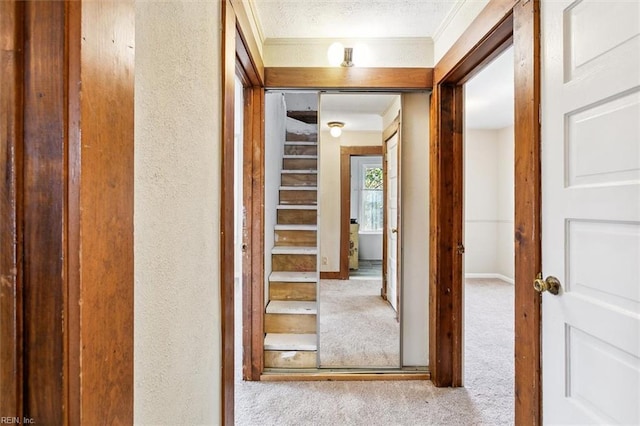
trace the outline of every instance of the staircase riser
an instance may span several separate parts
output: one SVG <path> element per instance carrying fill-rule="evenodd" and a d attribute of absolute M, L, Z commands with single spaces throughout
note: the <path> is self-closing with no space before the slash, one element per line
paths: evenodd
<path fill-rule="evenodd" d="M 286 140 L 289 141 L 312 141 L 316 142 L 317 140 L 317 133 L 305 134 L 299 134 L 290 132 L 286 132 Z"/>
<path fill-rule="evenodd" d="M 316 246 L 317 231 L 286 230 L 275 230 L 275 246 L 301 246 L 312 247 Z"/>
<path fill-rule="evenodd" d="M 317 364 L 317 351 L 264 351 L 264 366 L 267 368 L 296 368 L 294 369 L 316 368 Z"/>
<path fill-rule="evenodd" d="M 316 283 L 311 283 L 303 282 L 299 283 L 291 282 L 269 282 L 269 296 L 270 300 L 282 300 L 305 301 L 316 301 Z"/>
<path fill-rule="evenodd" d="M 286 333 L 303 334 L 316 333 L 316 314 L 271 314 L 267 313 L 265 316 L 264 333 Z"/>
<path fill-rule="evenodd" d="M 316 270 L 317 264 L 317 260 L 316 255 L 288 254 L 276 254 L 272 256 L 272 270 L 275 271 L 311 272 Z"/>
<path fill-rule="evenodd" d="M 317 190 L 301 190 L 297 191 L 285 190 L 280 190 L 280 204 L 293 204 L 302 205 L 317 204 Z"/>
<path fill-rule="evenodd" d="M 317 159 L 301 158 L 287 158 L 283 160 L 283 170 L 317 170 Z"/>
<path fill-rule="evenodd" d="M 317 145 L 285 145 L 284 150 L 284 155 L 317 155 Z"/>
<path fill-rule="evenodd" d="M 317 224 L 317 210 L 278 210 L 277 217 L 277 224 Z"/>
<path fill-rule="evenodd" d="M 283 174 L 281 180 L 281 186 L 317 186 L 317 174 L 295 174 Z"/>

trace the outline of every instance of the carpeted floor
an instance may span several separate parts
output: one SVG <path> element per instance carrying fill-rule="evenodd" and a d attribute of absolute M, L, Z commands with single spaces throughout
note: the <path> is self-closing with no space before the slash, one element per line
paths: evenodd
<path fill-rule="evenodd" d="M 392 307 L 380 297 L 381 279 L 353 279 L 345 281 L 337 280 L 322 280 L 320 286 L 320 367 L 342 368 L 347 367 L 399 367 L 400 333 L 399 323 L 396 319 L 396 314 Z"/>
<path fill-rule="evenodd" d="M 235 419 L 237 425 L 246 426 L 279 425 L 459 425 L 502 425 L 513 424 L 513 286 L 500 281 L 468 280 L 466 287 L 465 309 L 466 349 L 465 388 L 435 388 L 429 381 L 329 382 L 245 382 L 241 381 L 240 348 L 236 348 L 236 400 Z M 237 340 L 242 328 L 237 327 Z"/>

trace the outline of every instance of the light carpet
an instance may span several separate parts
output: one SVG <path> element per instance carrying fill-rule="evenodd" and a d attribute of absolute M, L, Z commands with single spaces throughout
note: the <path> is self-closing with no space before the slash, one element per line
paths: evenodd
<path fill-rule="evenodd" d="M 320 341 L 319 350 L 321 367 L 399 367 L 400 329 L 395 312 L 388 302 L 380 298 L 381 279 L 352 279 L 350 280 L 321 280 L 319 298 L 320 322 Z"/>
<path fill-rule="evenodd" d="M 284 425 L 501 425 L 513 424 L 513 286 L 496 280 L 474 280 L 467 283 L 465 304 L 466 348 L 466 388 L 436 388 L 428 381 L 329 382 L 242 382 L 241 377 L 241 348 L 236 346 L 236 399 L 235 420 L 239 426 Z M 238 340 L 242 327 L 236 327 Z M 237 308 L 237 319 L 242 310 Z"/>

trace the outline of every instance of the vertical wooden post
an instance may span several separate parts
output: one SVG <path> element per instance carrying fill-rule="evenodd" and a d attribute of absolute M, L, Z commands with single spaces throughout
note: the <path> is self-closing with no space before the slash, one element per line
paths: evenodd
<path fill-rule="evenodd" d="M 515 238 L 516 261 L 515 266 L 515 333 L 516 337 L 515 354 L 515 424 L 538 425 L 542 423 L 541 392 L 541 311 L 540 298 L 530 283 L 541 269 L 541 174 L 540 141 L 540 4 L 538 0 L 522 0 L 514 7 L 515 111 Z"/>
<path fill-rule="evenodd" d="M 0 382 L 2 386 L 0 390 L 0 415 L 22 417 L 22 382 L 22 290 L 23 280 L 21 264 L 22 242 L 21 230 L 22 160 L 22 115 L 23 35 L 24 3 L 19 1 L 2 1 L 0 5 L 0 175 L 2 179 L 0 183 Z"/>

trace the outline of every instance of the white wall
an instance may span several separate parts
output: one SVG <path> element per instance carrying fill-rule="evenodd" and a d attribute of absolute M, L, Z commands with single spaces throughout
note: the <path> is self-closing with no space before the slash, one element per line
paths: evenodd
<path fill-rule="evenodd" d="M 339 138 L 332 137 L 328 131 L 321 131 L 319 135 L 319 178 L 320 192 L 319 197 L 320 209 L 320 238 L 321 272 L 329 271 L 336 272 L 340 270 L 340 182 L 340 146 L 369 146 L 382 145 L 382 132 L 355 132 L 343 131 Z"/>
<path fill-rule="evenodd" d="M 515 213 L 514 186 L 515 164 L 514 150 L 515 146 L 514 137 L 514 125 L 498 130 L 498 228 L 497 251 L 497 272 L 510 280 L 514 280 L 515 256 L 514 231 L 514 217 Z"/>
<path fill-rule="evenodd" d="M 307 38 L 305 39 L 266 39 L 264 46 L 264 60 L 265 66 L 273 67 L 278 66 L 283 67 L 326 67 L 330 66 L 327 55 L 328 48 L 334 42 L 338 41 L 348 47 L 356 46 L 354 52 L 354 61 L 357 66 L 380 67 L 430 67 L 434 66 L 433 41 L 429 38 L 361 39 L 345 39 Z M 358 44 L 364 44 L 367 52 L 367 58 L 359 58 Z"/>
<path fill-rule="evenodd" d="M 460 36 L 488 3 L 490 0 L 461 0 L 455 7 L 445 20 L 439 30 L 434 36 L 434 63 L 436 64 L 451 47 Z"/>
<path fill-rule="evenodd" d="M 465 182 L 465 204 L 464 208 L 465 220 L 465 272 L 468 277 L 499 277 L 511 282 L 514 277 L 514 252 L 513 233 L 514 219 L 514 128 L 512 126 L 503 129 L 491 130 L 465 129 L 465 166 L 464 170 Z"/>
<path fill-rule="evenodd" d="M 265 97 L 265 209 L 265 220 L 264 225 L 265 233 L 264 248 L 265 276 L 265 304 L 268 300 L 268 286 L 269 276 L 272 270 L 272 260 L 271 251 L 274 246 L 275 236 L 274 227 L 277 222 L 277 206 L 279 202 L 279 187 L 281 183 L 282 157 L 284 152 L 286 107 L 283 94 L 279 92 L 266 92 Z"/>
<path fill-rule="evenodd" d="M 402 351 L 402 366 L 428 366 L 429 272 L 429 207 L 428 203 L 429 189 L 429 117 L 430 93 L 407 93 L 402 95 L 401 162 L 401 249 L 402 263 L 401 268 L 402 326 L 403 346 Z"/>
<path fill-rule="evenodd" d="M 221 66 L 220 47 L 220 3 L 179 1 L 155 2 L 138 1 L 136 5 L 135 115 L 134 265 L 135 269 L 134 364 L 134 422 L 139 425 L 218 424 L 220 419 L 220 397 L 221 369 L 219 257 L 220 165 Z"/>

